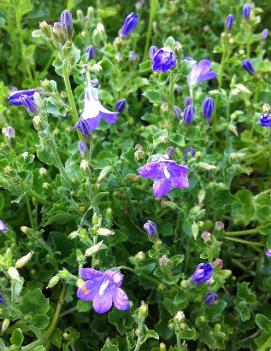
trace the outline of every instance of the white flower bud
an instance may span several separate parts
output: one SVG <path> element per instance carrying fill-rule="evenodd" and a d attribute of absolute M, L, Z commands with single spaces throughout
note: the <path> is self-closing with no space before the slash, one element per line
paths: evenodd
<path fill-rule="evenodd" d="M 185 315 L 183 311 L 178 311 L 175 317 L 175 319 L 179 322 L 181 322 L 185 320 Z"/>
<path fill-rule="evenodd" d="M 6 333 L 4 332 L 8 329 L 10 322 L 10 320 L 8 319 L 4 319 L 2 323 L 1 332 L 4 333 Z"/>
<path fill-rule="evenodd" d="M 18 271 L 15 267 L 11 267 L 8 269 L 8 273 L 11 279 L 16 280 L 18 280 L 20 276 Z"/>
<path fill-rule="evenodd" d="M 87 257 L 91 256 L 96 253 L 99 252 L 103 244 L 103 241 L 102 241 L 97 244 L 92 246 L 85 251 L 85 256 Z"/>
<path fill-rule="evenodd" d="M 105 237 L 114 235 L 114 231 L 104 228 L 99 228 L 97 232 L 98 235 L 101 236 L 105 236 Z"/>
<path fill-rule="evenodd" d="M 15 266 L 17 268 L 21 268 L 27 264 L 27 263 L 31 258 L 33 254 L 30 250 L 30 252 L 28 254 L 22 257 L 16 261 Z"/>
<path fill-rule="evenodd" d="M 89 168 L 89 162 L 87 160 L 83 159 L 80 164 L 80 167 L 82 171 L 86 172 Z"/>
<path fill-rule="evenodd" d="M 46 288 L 48 288 L 46 289 L 50 288 L 54 287 L 58 283 L 60 279 L 58 275 L 56 275 L 52 277 L 49 282 Z"/>
<path fill-rule="evenodd" d="M 42 176 L 43 176 L 47 173 L 47 169 L 43 167 L 42 166 L 39 170 L 39 174 Z"/>

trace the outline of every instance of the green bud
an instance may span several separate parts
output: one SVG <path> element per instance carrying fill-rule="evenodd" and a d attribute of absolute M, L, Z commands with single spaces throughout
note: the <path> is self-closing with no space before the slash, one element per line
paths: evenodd
<path fill-rule="evenodd" d="M 49 282 L 46 288 L 46 289 L 54 287 L 58 283 L 60 279 L 58 275 L 56 275 L 52 277 Z"/>
<path fill-rule="evenodd" d="M 52 35 L 52 33 L 53 29 L 51 25 L 50 25 L 45 21 L 43 21 L 39 23 L 39 27 L 43 34 L 47 39 L 51 39 Z"/>
<path fill-rule="evenodd" d="M 143 300 L 142 302 L 141 300 L 141 305 L 139 309 L 139 315 L 144 321 L 147 316 L 148 314 L 148 307 Z"/>
<path fill-rule="evenodd" d="M 82 10 L 80 9 L 79 8 L 76 12 L 78 21 L 83 22 L 84 20 L 84 15 Z"/>
<path fill-rule="evenodd" d="M 4 319 L 2 323 L 1 332 L 4 334 L 7 329 L 8 329 L 10 322 L 10 320 L 8 319 Z"/>
<path fill-rule="evenodd" d="M 166 351 L 166 345 L 164 343 L 160 343 L 160 351 Z"/>

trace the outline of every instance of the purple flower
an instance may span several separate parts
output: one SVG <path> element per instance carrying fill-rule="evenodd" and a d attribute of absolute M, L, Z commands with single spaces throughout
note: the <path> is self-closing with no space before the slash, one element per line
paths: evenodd
<path fill-rule="evenodd" d="M 184 152 L 184 160 L 186 164 L 188 161 L 188 157 L 189 153 L 193 158 L 195 156 L 195 152 L 194 148 L 190 147 L 187 147 Z"/>
<path fill-rule="evenodd" d="M 132 63 L 133 62 L 136 60 L 137 56 L 136 52 L 134 51 L 130 51 L 129 54 L 129 59 Z"/>
<path fill-rule="evenodd" d="M 170 192 L 172 188 L 189 188 L 189 183 L 187 175 L 188 171 L 188 168 L 184 166 L 178 165 L 175 161 L 169 160 L 163 157 L 159 157 L 157 161 L 148 163 L 138 169 L 138 174 L 145 178 L 154 178 L 153 191 L 154 197 L 162 197 L 166 195 Z"/>
<path fill-rule="evenodd" d="M 259 125 L 264 127 L 271 128 L 271 115 L 268 113 L 267 113 L 263 114 L 263 115 L 259 117 Z"/>
<path fill-rule="evenodd" d="M 188 106 L 193 104 L 193 101 L 191 97 L 186 97 L 184 101 L 184 106 L 187 107 L 188 107 Z"/>
<path fill-rule="evenodd" d="M 256 72 L 255 71 L 253 67 L 252 64 L 249 60 L 245 59 L 247 60 L 243 60 L 242 65 L 243 68 L 251 75 L 252 75 Z"/>
<path fill-rule="evenodd" d="M 269 30 L 267 28 L 263 30 L 261 34 L 261 38 L 262 40 L 266 40 L 269 34 Z"/>
<path fill-rule="evenodd" d="M 270 249 L 266 251 L 266 255 L 267 257 L 271 257 L 271 249 Z"/>
<path fill-rule="evenodd" d="M 107 270 L 104 272 L 99 271 L 92 268 L 84 268 L 80 270 L 80 276 L 85 280 L 84 285 L 77 290 L 77 297 L 84 301 L 92 301 L 95 312 L 99 314 L 103 314 L 107 312 L 111 309 L 113 303 L 118 310 L 128 310 L 130 306 L 129 300 L 127 294 L 120 288 L 122 284 L 123 276 L 120 272 L 113 270 Z"/>
<path fill-rule="evenodd" d="M 118 100 L 116 104 L 116 110 L 119 112 L 123 112 L 121 111 L 125 110 L 126 106 L 126 99 L 124 98 L 119 100 Z"/>
<path fill-rule="evenodd" d="M 225 22 L 225 26 L 229 29 L 231 29 L 233 25 L 234 21 L 235 18 L 233 14 L 229 14 L 226 19 Z"/>
<path fill-rule="evenodd" d="M 213 268 L 211 264 L 209 263 L 201 263 L 197 265 L 195 272 L 194 272 L 192 277 L 192 281 L 198 283 L 196 284 L 200 284 L 209 281 L 212 276 Z"/>
<path fill-rule="evenodd" d="M 189 62 L 195 64 L 197 61 L 191 57 L 189 56 L 185 56 L 183 59 L 183 61 Z"/>
<path fill-rule="evenodd" d="M 148 220 L 143 226 L 144 229 L 148 235 L 152 236 L 157 234 L 157 228 L 156 223 L 150 220 Z"/>
<path fill-rule="evenodd" d="M 0 232 L 6 233 L 5 232 L 7 231 L 7 227 L 4 221 L 2 220 L 0 220 Z"/>
<path fill-rule="evenodd" d="M 118 112 L 112 112 L 106 109 L 101 103 L 98 96 L 98 89 L 91 86 L 93 85 L 88 85 L 85 91 L 84 110 L 78 122 L 74 127 L 74 128 L 79 130 L 85 136 L 91 134 L 99 125 L 102 118 L 105 122 L 109 124 L 113 124 L 117 122 L 118 116 L 117 118 Z"/>
<path fill-rule="evenodd" d="M 138 15 L 137 14 L 132 12 L 127 16 L 121 29 L 120 30 L 120 35 L 124 36 L 128 36 L 137 26 L 138 19 Z"/>
<path fill-rule="evenodd" d="M 206 59 L 205 59 L 195 63 L 192 67 L 192 69 L 188 77 L 188 84 L 191 86 L 195 85 L 204 81 L 217 78 L 217 76 L 216 72 L 212 71 L 210 71 L 212 64 L 210 60 Z"/>
<path fill-rule="evenodd" d="M 149 52 L 149 58 L 152 60 L 154 56 L 157 52 L 158 50 L 157 46 L 154 46 L 154 45 L 150 47 Z"/>
<path fill-rule="evenodd" d="M 179 107 L 175 105 L 174 108 L 174 113 L 175 117 L 179 120 L 181 117 L 181 109 Z"/>
<path fill-rule="evenodd" d="M 11 105 L 17 106 L 21 106 L 23 105 L 22 100 L 21 101 L 22 96 L 27 96 L 31 98 L 32 98 L 36 90 L 34 89 L 30 89 L 28 90 L 22 90 L 16 91 L 10 94 L 8 100 Z"/>
<path fill-rule="evenodd" d="M 34 115 L 38 113 L 39 110 L 37 105 L 34 100 L 30 97 L 28 96 L 24 96 L 24 94 L 21 98 L 22 104 L 27 110 L 30 115 Z"/>
<path fill-rule="evenodd" d="M 91 59 L 95 57 L 95 53 L 96 53 L 94 46 L 90 45 L 89 45 L 86 50 L 87 55 L 88 53 L 88 58 Z"/>
<path fill-rule="evenodd" d="M 0 292 L 0 303 L 2 303 L 7 304 L 7 303 L 3 297 L 2 294 L 1 290 Z"/>
<path fill-rule="evenodd" d="M 153 62 L 152 69 L 154 71 L 158 71 L 167 72 L 172 68 L 176 66 L 176 62 L 177 62 L 176 58 L 172 52 L 168 50 L 161 48 L 155 53 L 152 59 L 152 64 Z"/>
<path fill-rule="evenodd" d="M 247 21 L 250 17 L 251 11 L 251 9 L 250 5 L 246 4 L 243 6 L 243 12 L 242 10 L 243 16 Z"/>
<path fill-rule="evenodd" d="M 210 122 L 212 117 L 212 114 L 214 110 L 215 105 L 214 100 L 214 99 L 210 97 L 206 97 L 203 102 L 202 107 L 203 114 L 207 122 Z"/>
<path fill-rule="evenodd" d="M 73 25 L 72 22 L 72 16 L 70 12 L 71 11 L 65 10 L 61 13 L 60 21 L 62 25 L 63 23 L 65 30 L 71 30 Z"/>
<path fill-rule="evenodd" d="M 2 131 L 3 135 L 9 139 L 15 138 L 15 131 L 13 127 L 9 126 L 7 127 L 2 129 Z"/>
<path fill-rule="evenodd" d="M 184 111 L 183 118 L 185 124 L 191 124 L 193 120 L 193 117 L 195 113 L 195 109 L 193 105 L 188 105 L 185 109 Z"/>
<path fill-rule="evenodd" d="M 214 304 L 214 302 L 218 300 L 219 297 L 217 293 L 212 292 L 208 292 L 205 297 L 205 302 L 208 304 Z"/>
<path fill-rule="evenodd" d="M 87 146 L 85 142 L 80 140 L 79 142 L 78 140 L 78 149 L 81 155 L 82 156 L 84 157 L 87 151 Z"/>
<path fill-rule="evenodd" d="M 172 147 L 167 148 L 166 153 L 166 155 L 170 158 L 176 153 L 177 149 L 171 146 Z"/>

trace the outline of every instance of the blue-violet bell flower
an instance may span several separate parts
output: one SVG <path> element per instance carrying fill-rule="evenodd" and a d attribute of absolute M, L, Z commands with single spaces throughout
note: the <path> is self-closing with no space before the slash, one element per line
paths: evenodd
<path fill-rule="evenodd" d="M 263 114 L 263 115 L 259 117 L 259 125 L 264 127 L 271 128 L 271 115 L 268 113 L 267 113 Z"/>
<path fill-rule="evenodd" d="M 2 303 L 7 304 L 7 303 L 3 297 L 2 294 L 1 290 L 0 292 L 0 303 Z"/>
<path fill-rule="evenodd" d="M 244 61 L 243 59 L 242 66 L 250 75 L 253 75 L 255 72 L 253 65 L 252 65 L 251 61 L 250 61 L 246 59 Z"/>
<path fill-rule="evenodd" d="M 170 69 L 175 67 L 177 62 L 177 60 L 175 56 L 171 50 L 170 52 L 170 49 L 161 48 L 156 52 L 152 58 L 152 70 L 155 71 L 161 71 L 165 73 L 169 71 Z"/>
<path fill-rule="evenodd" d="M 269 34 L 269 30 L 266 28 L 262 31 L 261 35 L 261 39 L 263 40 L 266 40 Z"/>
<path fill-rule="evenodd" d="M 202 82 L 208 80 L 215 79 L 218 77 L 217 76 L 216 72 L 212 71 L 210 71 L 212 65 L 211 61 L 207 59 L 203 59 L 193 65 L 190 73 L 188 77 L 188 83 L 191 87 L 192 86 L 196 85 Z"/>
<path fill-rule="evenodd" d="M 243 16 L 247 21 L 250 17 L 251 11 L 251 6 L 247 4 L 246 3 L 243 7 L 242 14 L 243 12 Z"/>
<path fill-rule="evenodd" d="M 176 104 L 174 107 L 174 116 L 177 117 L 175 118 L 179 120 L 181 117 L 181 110 Z"/>
<path fill-rule="evenodd" d="M 271 249 L 270 249 L 266 251 L 266 255 L 267 257 L 271 257 Z"/>
<path fill-rule="evenodd" d="M 207 122 L 210 122 L 211 120 L 215 105 L 214 99 L 210 97 L 206 97 L 203 102 L 202 107 L 202 111 L 205 118 Z"/>
<path fill-rule="evenodd" d="M 143 227 L 145 231 L 148 235 L 153 236 L 157 234 L 157 227 L 156 223 L 150 220 L 148 220 L 143 226 Z"/>
<path fill-rule="evenodd" d="M 82 115 L 77 123 L 74 127 L 74 129 L 78 129 L 84 136 L 91 134 L 99 125 L 102 118 L 107 124 L 113 124 L 117 122 L 118 116 L 118 112 L 112 112 L 106 109 L 101 103 L 98 96 L 98 89 L 89 84 L 86 89 L 85 92 L 84 105 L 84 109 Z"/>
<path fill-rule="evenodd" d="M 86 50 L 86 52 L 88 56 L 89 59 L 93 59 L 95 56 L 96 52 L 94 46 L 90 45 L 89 45 Z"/>
<path fill-rule="evenodd" d="M 234 21 L 235 18 L 233 14 L 229 14 L 226 19 L 225 22 L 225 26 L 230 30 L 232 28 Z"/>
<path fill-rule="evenodd" d="M 184 160 L 186 164 L 188 161 L 188 157 L 189 153 L 193 158 L 195 155 L 195 149 L 191 147 L 187 147 L 184 152 Z"/>
<path fill-rule="evenodd" d="M 130 307 L 130 303 L 127 294 L 120 288 L 122 284 L 123 276 L 119 271 L 111 270 L 107 270 L 104 272 L 99 271 L 92 268 L 80 268 L 80 277 L 86 281 L 82 284 L 77 291 L 77 297 L 84 301 L 92 301 L 93 307 L 96 313 L 103 314 L 109 311 L 113 305 L 119 310 L 128 310 Z"/>
<path fill-rule="evenodd" d="M 214 304 L 214 302 L 218 300 L 219 297 L 217 293 L 213 292 L 208 292 L 205 297 L 205 302 L 208 304 Z"/>
<path fill-rule="evenodd" d="M 136 13 L 132 12 L 126 17 L 123 25 L 121 29 L 120 30 L 120 35 L 123 36 L 128 36 L 137 26 L 138 19 L 138 15 Z"/>
<path fill-rule="evenodd" d="M 129 56 L 129 61 L 134 62 L 136 60 L 137 56 L 136 52 L 135 51 L 130 51 L 129 54 L 128 58 Z"/>
<path fill-rule="evenodd" d="M 87 146 L 85 142 L 80 140 L 79 142 L 78 140 L 78 149 L 82 157 L 84 157 L 87 151 Z"/>
<path fill-rule="evenodd" d="M 195 271 L 192 276 L 192 282 L 199 284 L 206 282 L 210 280 L 212 276 L 213 268 L 211 264 L 209 263 L 202 263 L 198 264 Z"/>
<path fill-rule="evenodd" d="M 153 45 L 152 45 L 149 50 L 149 51 L 148 55 L 149 53 L 149 58 L 152 60 L 154 56 L 157 52 L 158 50 L 157 46 Z"/>
<path fill-rule="evenodd" d="M 34 89 L 29 89 L 27 90 L 22 90 L 16 91 L 10 94 L 8 100 L 11 105 L 18 106 L 22 106 L 23 104 L 21 99 L 23 96 L 27 96 L 31 98 L 33 98 L 34 94 L 37 91 Z"/>
<path fill-rule="evenodd" d="M 126 99 L 124 98 L 119 100 L 118 100 L 116 104 L 116 109 L 119 113 L 125 110 L 127 103 Z"/>
<path fill-rule="evenodd" d="M 66 10 L 65 10 L 61 12 L 60 21 L 62 25 L 63 25 L 66 30 L 68 30 L 72 29 L 73 24 L 72 21 L 72 15 L 70 11 Z"/>
<path fill-rule="evenodd" d="M 189 183 L 187 175 L 188 171 L 188 168 L 184 166 L 178 165 L 175 161 L 166 159 L 166 157 L 159 157 L 156 161 L 147 163 L 146 165 L 139 168 L 138 171 L 139 175 L 145 178 L 154 178 L 153 189 L 153 193 L 156 198 L 162 197 L 168 194 L 172 189 L 177 188 L 189 188 Z"/>
<path fill-rule="evenodd" d="M 195 109 L 193 105 L 187 105 L 189 106 L 185 107 L 183 115 L 183 119 L 185 124 L 191 124 L 193 122 L 193 118 L 195 113 Z"/>
<path fill-rule="evenodd" d="M 5 233 L 7 231 L 7 227 L 4 221 L 0 219 L 0 232 L 1 232 Z"/>

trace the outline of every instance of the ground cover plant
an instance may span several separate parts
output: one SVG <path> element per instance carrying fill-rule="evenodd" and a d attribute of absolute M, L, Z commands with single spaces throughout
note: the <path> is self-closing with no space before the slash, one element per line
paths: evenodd
<path fill-rule="evenodd" d="M 130 351 L 239 350 L 267 351 L 271 349 L 271 182 L 271 108 L 269 31 L 271 7 L 269 1 L 216 0 L 74 1 L 2 0 L 0 4 L 0 128 L 0 242 L 0 315 L 1 321 L 0 350 L 72 350 Z"/>

